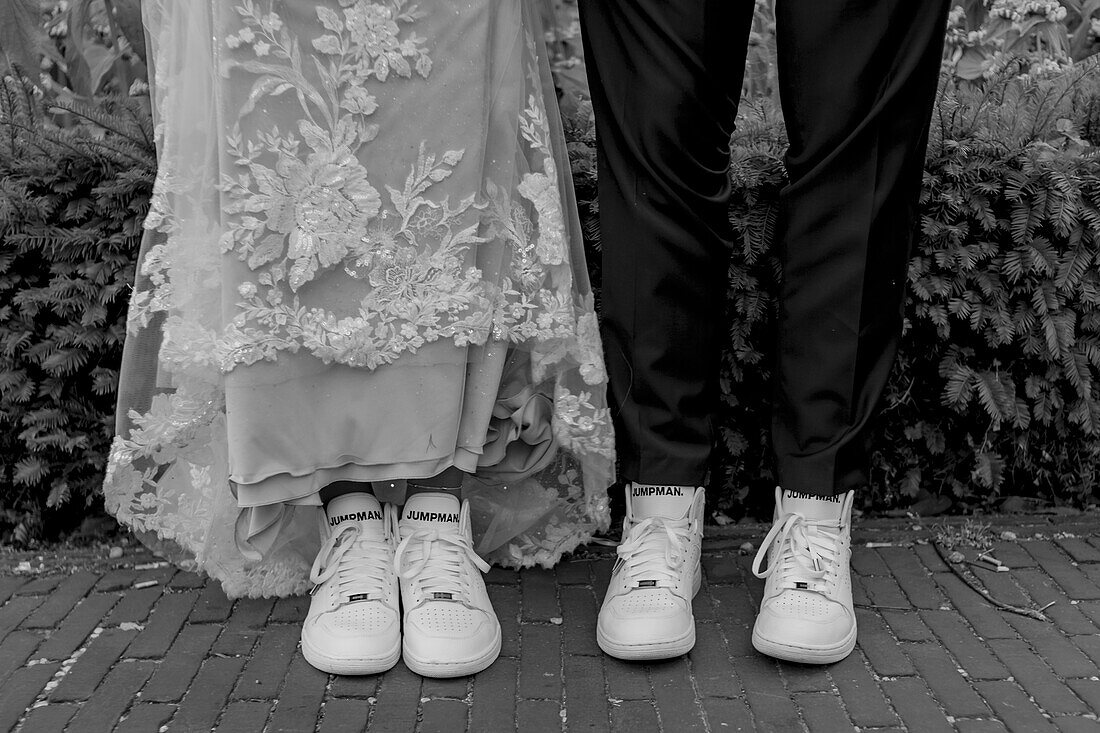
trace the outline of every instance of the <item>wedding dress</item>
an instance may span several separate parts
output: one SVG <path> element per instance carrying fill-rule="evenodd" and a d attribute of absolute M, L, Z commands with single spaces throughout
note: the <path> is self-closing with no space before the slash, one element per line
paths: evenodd
<path fill-rule="evenodd" d="M 534 9 L 519 0 L 143 0 L 159 165 L 129 313 L 116 428 L 104 486 L 107 509 L 168 558 L 219 579 L 231 597 L 303 593 L 322 535 L 318 488 L 337 480 L 371 481 L 382 500 L 402 501 L 403 479 L 429 477 L 453 465 L 469 473 L 462 490 L 471 503 L 477 552 L 506 566 L 550 565 L 609 523 L 606 489 L 613 479 L 613 438 L 605 396 L 606 377 L 556 101 Z"/>

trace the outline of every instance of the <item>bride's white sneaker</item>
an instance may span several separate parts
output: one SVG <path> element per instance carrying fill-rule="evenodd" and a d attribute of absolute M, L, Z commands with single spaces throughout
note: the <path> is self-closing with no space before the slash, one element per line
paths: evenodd
<path fill-rule="evenodd" d="M 827 498 L 777 489 L 774 524 L 758 551 L 753 564 L 754 575 L 766 579 L 760 611 L 754 626 L 752 641 L 758 651 L 778 659 L 811 664 L 825 664 L 839 661 L 850 654 L 856 643 L 857 628 L 852 599 L 850 571 L 850 539 L 853 492 Z M 761 570 L 766 552 L 769 566 Z"/>
<path fill-rule="evenodd" d="M 705 496 L 702 488 L 630 484 L 626 490 L 626 512 L 618 557 L 598 619 L 597 640 L 601 649 L 613 657 L 630 660 L 660 659 L 678 656 L 691 650 L 696 639 L 692 600 L 701 584 L 700 558 Z"/>
<path fill-rule="evenodd" d="M 303 656 L 311 665 L 325 672 L 348 675 L 380 673 L 391 668 L 400 656 L 401 641 L 398 584 L 393 564 L 396 542 L 396 513 L 391 505 L 381 506 L 374 496 L 363 492 L 337 497 L 328 503 L 325 517 L 330 531 L 312 567 L 311 580 L 315 585 L 301 635 Z"/>
<path fill-rule="evenodd" d="M 411 671 L 427 677 L 457 677 L 476 673 L 490 666 L 498 657 L 501 646 L 501 628 L 487 593 L 482 575 L 490 567 L 473 551 L 468 504 L 448 494 L 431 492 L 412 495 L 406 502 L 399 523 L 399 542 L 394 565 L 399 573 L 404 619 L 403 660 Z"/>

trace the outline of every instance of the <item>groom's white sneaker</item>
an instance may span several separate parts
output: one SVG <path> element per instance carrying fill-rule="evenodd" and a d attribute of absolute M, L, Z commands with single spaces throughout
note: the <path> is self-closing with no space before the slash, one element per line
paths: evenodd
<path fill-rule="evenodd" d="M 336 497 L 328 503 L 325 519 L 330 531 L 312 567 L 311 580 L 315 585 L 301 635 L 303 656 L 313 666 L 328 673 L 350 675 L 380 673 L 391 668 L 399 658 L 401 645 L 398 583 L 393 564 L 396 541 L 396 513 L 391 505 L 380 506 L 374 495 L 355 493 Z"/>
<path fill-rule="evenodd" d="M 490 567 L 473 551 L 468 505 L 445 492 L 412 494 L 405 504 L 399 524 L 400 541 L 394 562 L 399 572 L 404 619 L 403 659 L 412 672 L 429 677 L 454 677 L 468 675 L 484 670 L 497 659 L 501 646 L 501 629 L 487 593 L 482 575 Z"/>
<path fill-rule="evenodd" d="M 705 496 L 702 488 L 629 484 L 626 489 L 626 512 L 618 557 L 598 619 L 597 640 L 601 649 L 613 657 L 630 660 L 660 659 L 678 656 L 692 650 L 696 637 L 691 603 L 701 584 L 700 559 Z"/>
<path fill-rule="evenodd" d="M 753 574 L 766 580 L 761 606 L 752 635 L 753 646 L 760 652 L 784 660 L 813 664 L 825 664 L 839 661 L 850 654 L 856 643 L 856 619 L 853 608 L 850 573 L 850 546 L 851 512 L 854 492 L 826 498 L 777 488 L 774 524 L 758 551 L 753 564 Z M 766 552 L 769 567 L 761 569 Z"/>

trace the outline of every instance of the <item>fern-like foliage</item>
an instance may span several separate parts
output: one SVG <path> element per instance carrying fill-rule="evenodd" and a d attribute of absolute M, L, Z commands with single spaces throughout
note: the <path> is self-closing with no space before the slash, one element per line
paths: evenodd
<path fill-rule="evenodd" d="M 110 439 L 126 309 L 143 222 L 155 174 L 151 119 L 141 99 L 106 99 L 91 105 L 55 105 L 26 80 L 9 72 L 0 85 L 0 405 L 0 452 L 4 457 L 0 479 L 0 523 L 8 526 L 16 540 L 28 541 L 49 528 L 43 525 L 46 508 L 83 507 L 96 501 Z M 82 124 L 61 127 L 57 122 L 76 118 Z"/>

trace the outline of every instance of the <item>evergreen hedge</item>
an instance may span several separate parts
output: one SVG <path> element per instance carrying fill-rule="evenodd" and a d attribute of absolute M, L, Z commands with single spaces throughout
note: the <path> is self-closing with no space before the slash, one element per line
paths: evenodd
<path fill-rule="evenodd" d="M 961 508 L 983 508 L 1010 492 L 1078 505 L 1094 501 L 1100 461 L 1100 169 L 1093 145 L 1100 143 L 1097 64 L 1086 61 L 1059 75 L 1039 80 L 1007 74 L 980 87 L 947 85 L 934 114 L 922 199 L 922 236 L 910 264 L 906 329 L 901 352 L 877 423 L 872 490 L 862 497 L 868 507 L 884 508 L 903 504 L 922 489 L 952 497 Z M 151 126 L 142 100 L 106 99 L 91 107 L 52 108 L 27 85 L 8 75 L 0 97 L 0 521 L 11 540 L 28 541 L 48 532 L 55 512 L 77 514 L 96 504 L 109 440 L 129 289 L 155 171 Z M 742 239 L 731 261 L 727 315 L 729 342 L 723 361 L 722 437 L 713 472 L 712 506 L 739 514 L 757 498 L 770 501 L 772 469 L 767 435 L 768 401 L 778 269 L 772 249 L 778 195 L 784 183 L 782 123 L 767 101 L 745 107 L 733 147 L 731 221 Z M 566 128 L 595 284 L 600 281 L 593 129 L 586 104 Z M 61 129 L 52 123 L 57 115 L 82 117 L 86 124 Z"/>

